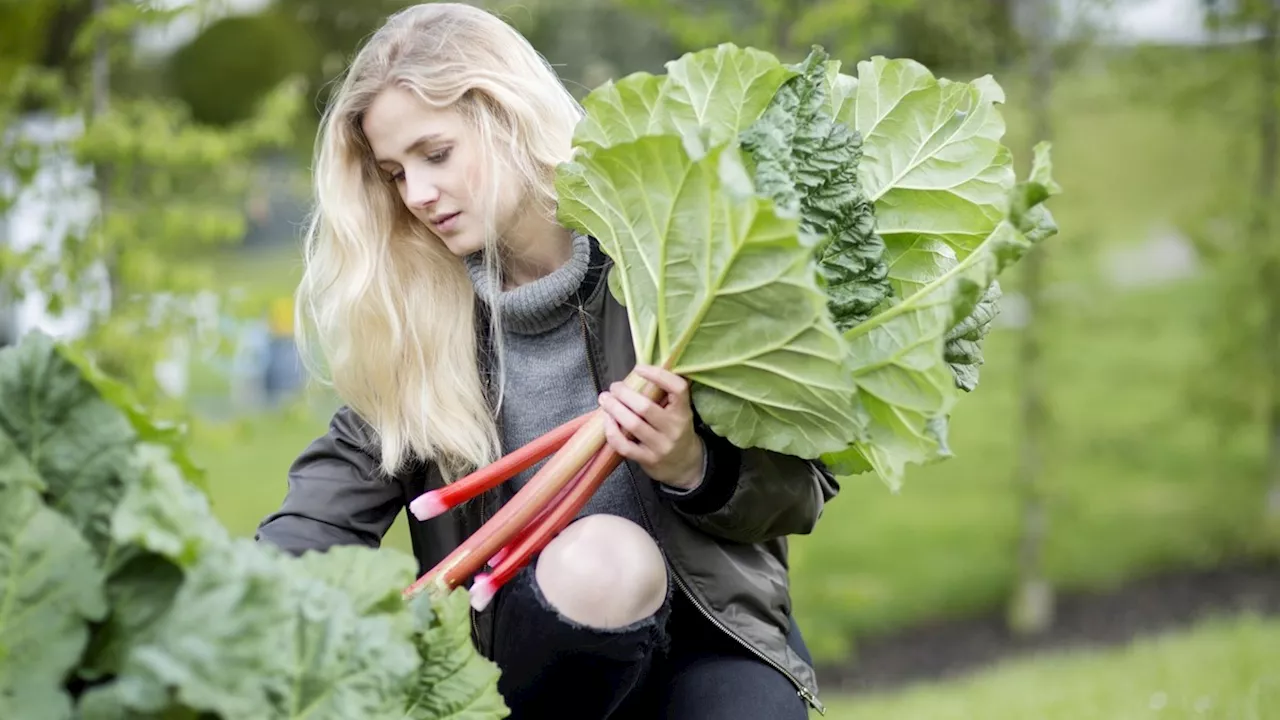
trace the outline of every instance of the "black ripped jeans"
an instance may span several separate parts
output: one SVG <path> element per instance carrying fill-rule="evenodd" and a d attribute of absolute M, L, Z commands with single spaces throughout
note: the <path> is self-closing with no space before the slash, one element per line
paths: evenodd
<path fill-rule="evenodd" d="M 787 678 L 737 644 L 703 617 L 681 592 L 669 591 L 667 600 L 655 615 L 617 631 L 586 628 L 565 618 L 549 605 L 535 584 L 532 562 L 499 593 L 496 606 L 494 659 L 503 671 L 498 686 L 512 712 L 511 720 L 796 720 L 808 719 L 808 707 Z M 793 631 L 789 642 L 806 661 L 810 658 L 798 631 Z"/>

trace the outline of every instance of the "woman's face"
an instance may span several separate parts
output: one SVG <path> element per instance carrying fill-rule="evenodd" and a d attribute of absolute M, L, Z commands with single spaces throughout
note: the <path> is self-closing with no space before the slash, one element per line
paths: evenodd
<path fill-rule="evenodd" d="M 473 127 L 454 109 L 437 109 L 425 103 L 412 93 L 399 87 L 391 87 L 379 94 L 364 115 L 362 127 L 374 154 L 375 162 L 395 185 L 406 208 L 438 237 L 454 255 L 461 257 L 484 248 L 486 207 L 480 190 L 487 179 L 478 135 Z M 509 229 L 515 217 L 519 199 L 511 189 L 519 183 L 501 183 L 493 216 L 497 233 L 501 236 Z"/>

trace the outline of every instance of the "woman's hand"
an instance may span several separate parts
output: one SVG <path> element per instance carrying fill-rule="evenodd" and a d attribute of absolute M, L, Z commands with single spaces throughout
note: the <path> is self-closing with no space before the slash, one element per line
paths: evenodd
<path fill-rule="evenodd" d="M 621 382 L 615 382 L 599 398 L 600 407 L 605 411 L 605 430 L 607 443 L 621 456 L 634 461 L 654 480 L 678 489 L 690 490 L 698 486 L 703 478 L 705 447 L 694 429 L 693 415 L 687 381 L 679 376 L 659 367 L 640 365 L 635 368 L 636 373 L 665 391 L 667 397 L 660 403 L 655 403 Z"/>

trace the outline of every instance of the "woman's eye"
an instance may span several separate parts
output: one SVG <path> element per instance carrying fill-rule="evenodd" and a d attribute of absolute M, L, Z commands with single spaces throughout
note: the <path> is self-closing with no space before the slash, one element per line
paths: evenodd
<path fill-rule="evenodd" d="M 448 158 L 452 148 L 446 148 L 431 153 L 427 155 L 427 160 L 432 163 L 436 164 L 444 162 Z"/>

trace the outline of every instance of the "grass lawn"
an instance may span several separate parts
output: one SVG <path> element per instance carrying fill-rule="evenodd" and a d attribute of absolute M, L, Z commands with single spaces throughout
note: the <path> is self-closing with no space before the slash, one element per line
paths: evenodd
<path fill-rule="evenodd" d="M 313 440 L 327 430 L 328 417 L 283 412 L 248 418 L 236 423 L 220 424 L 197 424 L 193 429 L 193 456 L 206 469 L 211 503 L 215 512 L 232 533 L 249 536 L 264 515 L 278 507 L 285 494 L 289 464 Z M 408 552 L 410 548 L 403 515 L 385 540 L 386 545 Z"/>
<path fill-rule="evenodd" d="M 968 678 L 857 699 L 832 698 L 826 716 L 832 720 L 1265 720 L 1280 716 L 1280 621 L 1246 618 L 1208 622 L 1189 631 L 1141 641 L 1119 650 L 1067 652 L 1010 662 Z"/>
<path fill-rule="evenodd" d="M 1260 530 L 1264 484 L 1246 471 L 1251 449 L 1216 448 L 1210 426 L 1186 407 L 1185 391 L 1195 339 L 1178 313 L 1195 303 L 1194 285 L 1137 295 L 1122 303 L 1076 306 L 1073 317 L 1062 320 L 1051 361 L 1053 429 L 1045 455 L 1050 530 L 1045 560 L 1051 579 L 1065 586 L 1098 588 L 1167 566 L 1214 565 L 1221 557 L 1249 551 Z M 1004 332 L 991 338 L 987 380 L 953 417 L 953 460 L 909 473 L 903 492 L 893 496 L 872 476 L 848 478 L 813 535 L 793 539 L 794 596 L 798 614 L 818 655 L 835 658 L 850 651 L 849 637 L 891 629 L 927 617 L 999 608 L 1013 584 L 1020 515 L 1014 478 L 1018 437 L 1017 388 L 1011 375 L 1016 338 Z"/>

